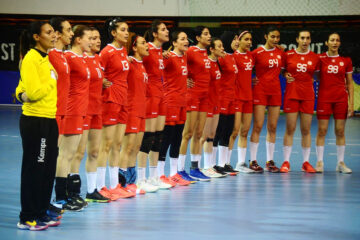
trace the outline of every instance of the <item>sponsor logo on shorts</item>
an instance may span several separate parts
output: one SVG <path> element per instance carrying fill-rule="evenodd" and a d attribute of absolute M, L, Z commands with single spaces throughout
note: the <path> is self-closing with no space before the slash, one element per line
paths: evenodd
<path fill-rule="evenodd" d="M 171 118 L 176 118 L 178 116 L 176 115 L 172 115 Z"/>
<path fill-rule="evenodd" d="M 260 102 L 260 100 L 256 99 L 254 99 L 254 102 Z"/>
<path fill-rule="evenodd" d="M 157 114 L 157 112 L 153 112 L 150 114 L 154 114 L 153 115 Z"/>
<path fill-rule="evenodd" d="M 38 157 L 38 162 L 42 162 L 43 164 L 45 156 L 46 142 L 46 138 L 41 138 L 40 151 L 40 153 Z"/>
<path fill-rule="evenodd" d="M 137 130 L 137 127 L 131 127 L 132 130 Z"/>
<path fill-rule="evenodd" d="M 192 109 L 196 109 L 198 107 L 194 106 L 191 106 Z"/>
<path fill-rule="evenodd" d="M 109 121 L 116 121 L 118 120 L 114 118 L 110 118 Z"/>
<path fill-rule="evenodd" d="M 81 131 L 83 129 L 81 128 L 77 128 L 78 131 Z"/>
<path fill-rule="evenodd" d="M 317 111 L 319 112 L 325 112 L 325 111 L 321 109 L 319 110 Z"/>
<path fill-rule="evenodd" d="M 292 109 L 288 107 L 286 108 L 284 109 L 286 110 L 290 110 Z"/>
<path fill-rule="evenodd" d="M 222 110 L 226 110 L 226 108 L 219 108 Z"/>

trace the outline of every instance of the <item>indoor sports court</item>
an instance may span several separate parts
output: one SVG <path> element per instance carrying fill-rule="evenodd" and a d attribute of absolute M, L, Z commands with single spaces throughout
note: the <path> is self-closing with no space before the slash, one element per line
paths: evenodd
<path fill-rule="evenodd" d="M 141 239 L 182 239 L 186 238 L 205 239 L 360 239 L 360 161 L 360 45 L 357 37 L 360 32 L 360 0 L 310 0 L 304 1 L 286 0 L 149 0 L 25 1 L 1 0 L 0 5 L 0 140 L 0 227 L 1 239 L 63 239 L 73 238 L 96 239 L 102 238 Z M 35 49 L 45 60 L 61 37 L 54 37 L 53 47 L 43 48 L 42 32 L 28 36 L 36 43 L 22 56 L 24 41 L 20 47 L 20 35 L 32 22 L 48 21 L 54 17 L 63 17 L 70 26 L 85 25 L 84 31 L 97 31 L 101 41 L 100 52 L 98 73 L 103 97 L 108 88 L 118 84 L 107 73 L 110 65 L 105 66 L 102 49 L 112 46 L 115 51 L 128 47 L 128 65 L 143 62 L 149 76 L 132 85 L 134 75 L 128 74 L 128 100 L 133 96 L 132 87 L 154 83 L 145 62 L 158 36 L 149 41 L 141 36 L 152 27 L 154 19 L 160 19 L 169 35 L 158 48 L 171 55 L 162 54 L 164 63 L 161 81 L 166 96 L 171 77 L 167 78 L 168 58 L 187 57 L 187 82 L 182 84 L 187 91 L 197 85 L 196 75 L 191 68 L 189 48 L 199 46 L 203 32 L 193 31 L 198 26 L 204 26 L 216 41 L 222 41 L 224 56 L 241 53 L 242 35 L 251 34 L 249 54 L 258 48 L 266 49 L 270 36 L 266 29 L 273 27 L 281 34 L 275 48 L 298 55 L 302 45 L 300 39 L 304 31 L 311 34 L 311 40 L 303 45 L 316 55 L 324 53 L 342 57 L 339 66 L 328 68 L 329 73 L 337 73 L 338 67 L 351 63 L 340 79 L 345 87 L 328 85 L 333 90 L 328 99 L 341 92 L 346 93 L 345 119 L 330 117 L 323 152 L 319 156 L 318 126 L 324 120 L 317 111 L 324 90 L 321 85 L 325 78 L 319 66 L 320 75 L 311 75 L 311 92 L 314 96 L 310 117 L 310 147 L 304 148 L 303 113 L 300 108 L 292 141 L 289 172 L 282 171 L 286 156 L 284 145 L 291 112 L 285 109 L 290 84 L 300 78 L 293 73 L 294 80 L 289 81 L 290 63 L 282 65 L 281 73 L 275 76 L 282 99 L 276 126 L 276 137 L 270 155 L 267 127 L 273 105 L 265 105 L 264 122 L 261 126 L 258 143 L 254 155 L 254 116 L 258 105 L 254 102 L 250 128 L 245 139 L 245 166 L 251 169 L 244 173 L 239 166 L 241 149 L 238 134 L 231 150 L 220 141 L 215 145 L 218 132 L 212 137 L 207 136 L 205 142 L 214 142 L 212 149 L 214 168 L 222 165 L 220 146 L 227 147 L 227 165 L 233 166 L 220 177 L 207 175 L 208 165 L 205 148 L 201 145 L 197 153 L 194 146 L 195 131 L 186 148 L 179 143 L 178 156 L 185 150 L 184 170 L 180 166 L 180 160 L 174 157 L 173 142 L 165 150 L 165 161 L 160 161 L 168 127 L 181 125 L 182 140 L 189 124 L 193 106 L 187 105 L 186 120 L 174 123 L 164 117 L 162 135 L 155 133 L 152 145 L 161 137 L 159 149 L 152 147 L 146 158 L 146 167 L 138 163 L 142 155 L 135 156 L 135 167 L 131 165 L 114 167 L 114 162 L 108 160 L 103 175 L 110 194 L 106 195 L 99 189 L 99 182 L 90 178 L 89 154 L 84 153 L 78 172 L 71 167 L 67 177 L 77 175 L 81 181 L 78 194 L 86 203 L 75 211 L 65 207 L 72 197 L 68 195 L 64 202 L 59 200 L 59 159 L 57 154 L 56 174 L 49 178 L 54 183 L 50 202 L 58 209 L 46 208 L 46 217 L 25 218 L 24 196 L 30 188 L 40 189 L 44 184 L 34 186 L 31 179 L 26 183 L 24 171 L 32 172 L 29 177 L 44 174 L 24 167 L 25 140 L 23 120 L 24 116 L 55 119 L 55 115 L 47 117 L 30 113 L 26 106 L 37 106 L 29 86 L 33 87 L 34 73 L 28 77 L 23 69 L 27 66 L 26 56 Z M 153 152 L 160 152 L 155 178 L 161 179 L 160 174 L 174 182 L 173 173 L 187 172 L 193 181 L 186 182 L 184 176 L 170 188 L 157 188 L 154 193 L 144 182 L 157 186 L 151 180 L 154 173 Z M 84 45 L 83 36 L 73 27 L 74 37 L 62 50 L 66 58 L 66 50 L 74 53 Z M 107 38 L 125 23 L 128 29 L 127 43 L 116 45 L 117 35 L 113 34 L 113 41 Z M 225 113 L 219 110 L 219 124 L 232 124 L 229 133 L 219 132 L 228 139 L 238 120 L 237 115 L 230 122 L 224 117 L 235 113 Z M 249 80 L 252 90 L 261 80 L 258 63 L 254 59 Z M 124 140 L 116 158 L 123 158 L 122 149 L 135 141 L 128 129 L 123 128 Z M 339 135 L 334 129 L 344 122 L 346 139 L 343 156 L 339 152 L 342 145 Z M 144 140 L 149 130 L 147 113 L 139 132 L 146 132 L 137 152 L 144 153 Z M 37 164 L 48 155 L 47 144 L 36 147 Z M 118 197 L 113 191 L 114 169 L 116 173 L 116 187 L 133 194 L 129 197 Z M 77 134 L 61 132 L 59 127 L 59 154 L 64 154 L 63 138 Z M 211 60 L 217 45 L 200 45 L 208 49 L 206 56 Z M 342 43 L 330 48 L 330 36 L 338 35 Z M 89 185 L 93 181 L 95 192 L 103 197 L 101 202 L 90 194 Z M 215 61 L 223 77 L 226 69 L 218 56 Z M 265 172 L 251 171 L 254 159 Z M 185 103 L 196 96 L 188 93 L 179 99 Z M 88 57 L 93 45 L 92 41 L 81 57 Z M 206 176 L 206 180 L 193 173 L 196 167 Z M 304 168 L 305 161 L 311 164 L 317 172 Z M 128 178 L 131 167 L 135 173 L 135 182 Z M 228 48 L 224 32 L 232 33 Z M 105 124 L 99 130 L 103 137 L 109 125 Z M 318 171 L 319 158 L 323 158 L 323 171 Z M 277 170 L 268 169 L 269 160 L 273 161 Z M 220 100 L 230 91 L 218 92 Z M 38 204 L 37 199 L 29 197 L 26 201 Z M 237 81 L 243 81 L 237 77 L 232 88 L 237 90 Z M 136 185 L 135 193 L 127 187 L 131 184 Z M 196 164 L 194 155 L 201 155 L 201 160 Z M 180 33 L 186 33 L 181 47 Z M 219 90 L 226 79 L 220 78 Z M 346 163 L 346 168 L 339 168 L 340 162 Z M 63 78 L 57 73 L 56 84 Z M 49 64 L 59 73 L 50 58 Z M 141 48 L 140 44 L 148 44 L 149 48 Z M 159 104 L 170 107 L 169 101 Z M 182 66 L 178 78 L 185 72 Z M 122 182 L 122 170 L 127 171 Z M 238 64 L 235 72 L 242 71 Z M 57 85 L 57 92 L 64 90 Z M 179 31 L 176 39 L 172 34 Z M 308 71 L 302 67 L 298 72 Z M 208 121 L 210 109 L 205 116 Z M 50 24 L 45 22 L 40 29 Z M 90 71 L 86 70 L 90 82 Z M 21 186 L 29 186 L 25 191 Z M 50 95 L 51 89 L 44 92 Z M 235 91 L 235 95 L 244 93 Z M 99 179 L 99 170 L 95 170 Z M 71 191 L 67 185 L 67 194 Z M 141 180 L 143 175 L 149 177 Z M 233 46 L 235 39 L 238 45 Z"/>

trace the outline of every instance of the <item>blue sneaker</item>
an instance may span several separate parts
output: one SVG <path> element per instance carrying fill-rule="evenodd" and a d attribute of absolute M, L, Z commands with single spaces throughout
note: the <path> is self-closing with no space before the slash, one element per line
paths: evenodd
<path fill-rule="evenodd" d="M 179 173 L 183 179 L 192 182 L 190 183 L 194 183 L 198 181 L 198 180 L 195 179 L 189 176 L 187 172 L 185 170 L 183 171 L 178 171 L 178 175 Z"/>
<path fill-rule="evenodd" d="M 47 215 L 46 215 L 42 217 L 38 220 L 38 221 L 43 223 L 47 225 L 49 227 L 55 227 L 59 225 L 60 225 L 61 222 L 59 222 L 61 221 L 55 218 L 53 218 Z"/>
<path fill-rule="evenodd" d="M 210 181 L 211 179 L 211 178 L 204 175 L 199 169 L 200 168 L 195 168 L 197 169 L 190 169 L 190 177 L 191 177 L 197 180 L 202 181 Z"/>

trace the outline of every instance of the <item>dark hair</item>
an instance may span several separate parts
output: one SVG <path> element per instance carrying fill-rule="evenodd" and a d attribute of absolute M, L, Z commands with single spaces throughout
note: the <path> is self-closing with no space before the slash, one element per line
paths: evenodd
<path fill-rule="evenodd" d="M 127 22 L 123 19 L 119 17 L 113 17 L 115 18 L 110 18 L 106 20 L 105 25 L 105 29 L 107 29 L 108 37 L 111 43 L 114 39 L 111 32 L 114 30 L 115 32 L 118 26 L 118 23 L 125 23 Z"/>
<path fill-rule="evenodd" d="M 134 56 L 135 52 L 134 53 L 133 47 L 136 47 L 137 45 L 137 41 L 140 36 L 141 35 L 133 34 L 130 39 L 130 41 L 128 45 L 128 55 L 130 56 Z"/>
<path fill-rule="evenodd" d="M 54 28 L 54 31 L 57 31 L 61 33 L 63 32 L 63 28 L 62 23 L 68 20 L 64 19 L 66 18 L 58 17 L 54 17 L 49 20 L 50 25 Z"/>
<path fill-rule="evenodd" d="M 75 25 L 73 28 L 74 35 L 71 40 L 71 45 L 73 45 L 76 38 L 78 37 L 82 38 L 84 36 L 85 32 L 85 31 L 89 31 L 91 30 L 89 26 L 83 25 Z"/>
<path fill-rule="evenodd" d="M 100 32 L 96 27 L 90 26 L 89 25 L 89 30 L 92 31 L 96 31 Z"/>
<path fill-rule="evenodd" d="M 336 34 L 339 36 L 339 37 L 341 41 L 341 37 L 339 33 L 337 32 L 331 32 L 330 35 L 329 33 L 326 41 L 327 43 L 331 35 Z"/>
<path fill-rule="evenodd" d="M 224 46 L 225 52 L 229 53 L 233 53 L 234 52 L 232 48 L 231 47 L 232 41 L 235 39 L 233 38 L 237 35 L 234 32 L 230 31 L 223 31 L 225 32 L 221 35 L 220 39 L 222 40 Z"/>
<path fill-rule="evenodd" d="M 200 37 L 201 37 L 202 33 L 203 33 L 204 29 L 208 29 L 207 27 L 200 25 L 202 26 L 198 26 L 194 28 L 194 32 L 195 38 L 195 40 L 197 36 Z"/>
<path fill-rule="evenodd" d="M 36 43 L 35 39 L 33 37 L 34 34 L 39 34 L 40 36 L 42 26 L 49 23 L 45 21 L 33 21 L 35 22 L 31 22 L 25 30 L 21 33 L 20 40 L 20 58 L 24 57 L 26 54 L 30 49 L 35 47 Z"/>
<path fill-rule="evenodd" d="M 175 47 L 173 44 L 173 42 L 176 42 L 178 40 L 180 33 L 184 32 L 182 31 L 174 31 L 176 32 L 172 32 L 171 35 L 171 41 L 170 41 L 173 47 Z"/>
<path fill-rule="evenodd" d="M 240 29 L 238 32 L 238 36 L 240 41 L 241 39 L 244 35 L 248 33 L 252 34 L 249 30 L 245 29 Z"/>
<path fill-rule="evenodd" d="M 304 32 L 308 32 L 310 35 L 311 37 L 311 31 L 307 29 L 300 29 L 297 34 L 297 39 L 300 35 L 300 33 Z"/>
<path fill-rule="evenodd" d="M 215 48 L 215 41 L 216 41 L 220 40 L 221 42 L 221 39 L 216 37 L 213 37 L 211 40 L 211 42 L 207 49 L 207 52 L 209 56 L 211 53 L 210 48 Z"/>
<path fill-rule="evenodd" d="M 158 19 L 154 19 L 149 29 L 145 32 L 144 37 L 147 42 L 153 42 L 154 40 L 154 38 L 153 33 L 157 33 L 159 29 L 159 26 L 164 23 L 160 20 Z"/>
<path fill-rule="evenodd" d="M 265 31 L 265 34 L 268 35 L 270 34 L 270 32 L 276 31 L 280 32 L 279 28 L 273 25 L 271 25 L 267 27 Z"/>

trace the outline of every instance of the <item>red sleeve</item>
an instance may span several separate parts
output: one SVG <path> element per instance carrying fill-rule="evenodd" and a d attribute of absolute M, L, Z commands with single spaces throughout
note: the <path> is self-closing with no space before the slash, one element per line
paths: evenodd
<path fill-rule="evenodd" d="M 100 62 L 101 66 L 103 69 L 104 72 L 107 67 L 108 60 L 109 56 L 107 52 L 101 52 L 100 55 Z"/>
<path fill-rule="evenodd" d="M 286 65 L 286 54 L 283 50 L 281 56 L 282 59 L 281 68 L 284 69 L 286 68 L 285 63 Z"/>
<path fill-rule="evenodd" d="M 346 60 L 346 73 L 352 73 L 353 71 L 353 67 L 351 58 L 347 57 Z"/>

